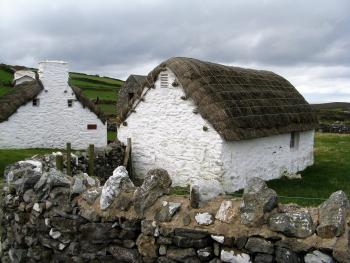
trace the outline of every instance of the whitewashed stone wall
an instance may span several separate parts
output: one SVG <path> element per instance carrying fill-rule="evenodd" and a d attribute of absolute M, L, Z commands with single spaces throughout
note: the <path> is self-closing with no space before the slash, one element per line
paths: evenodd
<path fill-rule="evenodd" d="M 16 72 L 15 70 L 14 77 L 14 82 L 15 80 L 17 84 L 17 80 L 23 77 L 29 77 L 26 79 L 33 79 L 31 80 L 35 79 L 35 73 L 33 71 L 29 70 L 17 70 Z"/>
<path fill-rule="evenodd" d="M 77 100 L 72 90 L 68 85 L 68 64 L 64 62 L 53 61 L 39 63 L 39 77 L 44 86 L 44 90 L 37 96 L 39 103 L 38 107 L 33 106 L 31 101 L 18 109 L 16 113 L 11 116 L 8 121 L 0 122 L 0 148 L 60 148 L 65 147 L 66 142 L 71 142 L 73 148 L 80 149 L 86 148 L 91 143 L 97 146 L 105 146 L 107 143 L 107 125 L 97 118 L 97 116 L 87 108 L 83 108 L 82 104 Z M 97 124 L 97 130 L 87 130 L 87 124 Z M 73 107 L 68 107 L 68 99 L 74 99 Z"/>
<path fill-rule="evenodd" d="M 257 176 L 267 180 L 280 177 L 283 172 L 293 173 L 302 170 L 313 163 L 313 141 L 314 131 L 301 132 L 300 136 L 299 149 L 290 149 L 290 134 L 286 134 L 249 140 L 229 142 L 223 140 L 210 124 L 198 114 L 194 114 L 195 104 L 189 99 L 184 101 L 180 98 L 185 95 L 181 86 L 174 87 L 170 84 L 175 80 L 174 74 L 168 69 L 169 79 L 168 88 L 161 88 L 159 79 L 155 84 L 155 89 L 150 89 L 145 96 L 145 100 L 138 105 L 135 112 L 126 119 L 127 126 L 121 125 L 118 130 L 118 139 L 125 143 L 128 137 L 132 138 L 134 171 L 136 176 L 142 178 L 150 168 L 160 167 L 167 169 L 173 181 L 173 185 L 185 186 L 200 181 L 202 186 L 206 186 L 213 189 L 221 188 L 226 191 L 233 192 L 246 186 L 246 179 Z M 208 131 L 203 131 L 203 126 L 208 127 Z"/>

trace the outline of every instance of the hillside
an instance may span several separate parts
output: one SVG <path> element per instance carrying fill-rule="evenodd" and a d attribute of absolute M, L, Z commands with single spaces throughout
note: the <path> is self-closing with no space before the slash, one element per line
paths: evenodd
<path fill-rule="evenodd" d="M 109 119 L 114 118 L 116 113 L 116 103 L 118 92 L 123 82 L 122 80 L 96 75 L 90 75 L 82 73 L 74 72 L 70 72 L 69 75 L 70 76 L 69 83 L 70 85 L 79 87 L 83 90 L 85 95 L 91 99 L 96 101 L 98 98 L 98 105 L 104 113 Z M 12 85 L 13 75 L 13 68 L 20 68 L 22 67 L 0 64 L 0 96 L 12 91 L 13 89 Z"/>
<path fill-rule="evenodd" d="M 325 124 L 331 124 L 335 122 L 340 122 L 347 125 L 350 125 L 350 103 L 344 102 L 331 102 L 333 103 L 313 104 L 312 103 L 312 107 L 316 110 L 320 123 Z"/>

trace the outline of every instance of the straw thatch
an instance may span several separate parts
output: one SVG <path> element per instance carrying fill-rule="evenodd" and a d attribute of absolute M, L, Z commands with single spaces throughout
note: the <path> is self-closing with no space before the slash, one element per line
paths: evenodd
<path fill-rule="evenodd" d="M 43 87 L 40 81 L 34 80 L 32 81 L 17 85 L 11 92 L 0 97 L 0 122 L 7 121 L 10 116 L 16 112 L 18 108 L 32 100 L 39 94 Z"/>
<path fill-rule="evenodd" d="M 117 110 L 119 113 L 119 109 L 127 108 L 128 107 L 129 99 L 129 93 L 133 93 L 135 94 L 141 91 L 143 86 L 142 85 L 146 78 L 146 76 L 138 75 L 130 75 L 127 79 L 123 84 L 119 91 L 117 103 Z"/>
<path fill-rule="evenodd" d="M 162 63 L 150 72 L 143 84 L 143 88 L 139 90 L 138 95 L 133 102 L 140 101 L 142 90 L 152 88 L 160 72 L 168 68 L 174 73 L 178 81 L 182 86 L 186 97 L 192 99 L 198 108 L 198 112 L 211 123 L 217 132 L 226 140 L 238 140 L 255 138 L 286 133 L 293 131 L 304 131 L 313 129 L 319 125 L 316 115 L 301 94 L 284 78 L 272 72 L 268 71 L 247 69 L 222 65 L 189 58 L 175 57 Z M 120 121 L 125 120 L 130 113 L 130 106 L 120 109 Z"/>
<path fill-rule="evenodd" d="M 95 103 L 91 101 L 88 97 L 85 96 L 82 90 L 78 87 L 74 86 L 70 86 L 75 94 L 77 98 L 77 100 L 84 106 L 82 107 L 86 107 L 92 112 L 104 123 L 106 122 L 106 118 L 102 111 L 97 107 Z"/>

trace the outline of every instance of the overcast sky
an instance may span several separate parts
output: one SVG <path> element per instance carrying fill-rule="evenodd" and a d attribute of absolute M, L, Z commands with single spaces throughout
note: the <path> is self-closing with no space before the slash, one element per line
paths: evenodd
<path fill-rule="evenodd" d="M 285 77 L 311 102 L 344 101 L 350 102 L 350 0 L 343 0 L 299 0 L 217 0 L 147 0 L 141 1 L 93 0 L 0 0 L 0 62 L 30 66 L 36 66 L 38 61 L 49 59 L 69 61 L 71 70 L 111 76 L 124 79 L 130 74 L 146 74 L 160 62 L 174 56 L 186 56 L 231 65 L 271 70 Z"/>

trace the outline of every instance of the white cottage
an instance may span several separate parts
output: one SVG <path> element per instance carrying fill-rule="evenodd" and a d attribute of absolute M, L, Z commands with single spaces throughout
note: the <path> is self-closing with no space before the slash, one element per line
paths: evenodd
<path fill-rule="evenodd" d="M 33 81 L 20 84 L 15 87 L 13 92 L 0 97 L 0 148 L 64 148 L 67 142 L 71 142 L 73 148 L 80 149 L 86 148 L 90 144 L 100 147 L 107 145 L 107 126 L 106 121 L 102 114 L 90 100 L 84 96 L 80 89 L 68 86 L 68 63 L 59 61 L 47 61 L 39 63 L 38 74 Z"/>
<path fill-rule="evenodd" d="M 314 129 L 317 125 L 317 119 L 310 106 L 296 89 L 285 79 L 273 72 L 226 66 L 194 59 L 177 57 L 166 60 L 151 72 L 127 107 L 120 109 L 118 139 L 126 144 L 127 138 L 132 138 L 132 155 L 135 178 L 142 178 L 149 169 L 159 167 L 167 169 L 175 185 L 184 186 L 195 183 L 200 183 L 229 192 L 235 191 L 244 187 L 248 178 L 259 177 L 267 180 L 278 178 L 285 173 L 296 173 L 313 164 Z"/>

